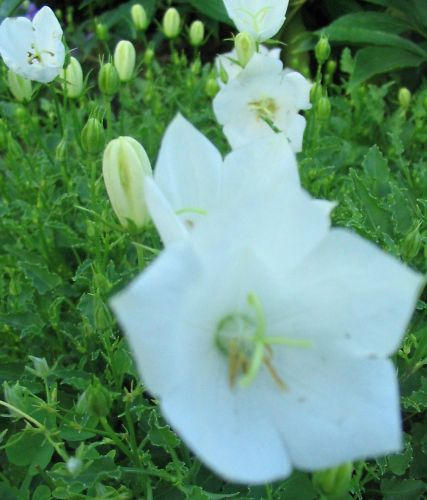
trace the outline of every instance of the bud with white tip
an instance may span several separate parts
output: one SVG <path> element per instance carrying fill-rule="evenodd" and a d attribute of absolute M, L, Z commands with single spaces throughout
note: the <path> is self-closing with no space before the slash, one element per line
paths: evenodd
<path fill-rule="evenodd" d="M 136 53 L 135 49 L 133 45 L 130 41 L 122 40 L 116 46 L 114 54 L 114 65 L 118 73 L 121 82 L 128 82 L 132 79 L 135 69 Z"/>
<path fill-rule="evenodd" d="M 75 57 L 71 56 L 70 61 L 66 68 L 61 71 L 61 77 L 63 80 L 62 84 L 68 98 L 74 99 L 78 98 L 82 94 L 83 88 L 83 72 L 81 66 L 79 62 Z"/>

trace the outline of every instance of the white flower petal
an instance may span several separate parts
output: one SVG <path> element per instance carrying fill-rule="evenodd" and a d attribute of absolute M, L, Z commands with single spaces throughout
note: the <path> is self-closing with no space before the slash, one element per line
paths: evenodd
<path fill-rule="evenodd" d="M 5 63 L 11 70 L 20 75 L 23 76 L 21 68 L 28 66 L 28 51 L 31 50 L 31 46 L 34 41 L 34 34 L 31 22 L 22 16 L 17 18 L 6 18 L 0 26 L 0 52 Z"/>
<path fill-rule="evenodd" d="M 292 149 L 295 153 L 301 152 L 303 148 L 303 142 L 306 125 L 306 119 L 301 115 L 297 113 L 293 112 L 294 113 L 289 112 L 286 116 L 284 121 L 280 115 L 277 120 L 277 125 L 279 129 L 284 131 L 289 141 L 290 145 Z"/>
<path fill-rule="evenodd" d="M 286 292 L 276 304 L 277 318 L 285 308 L 286 313 L 276 326 L 279 331 L 288 332 L 296 337 L 308 339 L 330 351 L 359 355 L 387 356 L 395 352 L 399 345 L 414 308 L 421 289 L 425 282 L 424 278 L 360 237 L 342 229 L 333 229 L 325 239 L 287 278 Z"/>
<path fill-rule="evenodd" d="M 332 354 L 323 354 L 313 349 L 304 350 L 295 348 L 277 347 L 274 353 L 275 367 L 282 365 L 281 375 L 289 388 L 283 393 L 277 392 L 276 396 L 271 398 L 268 410 L 276 415 L 276 425 L 280 430 L 293 464 L 302 470 L 315 470 L 337 466 L 344 462 L 373 457 L 399 451 L 402 445 L 402 438 L 397 379 L 394 367 L 389 360 L 345 357 L 340 358 Z"/>
<path fill-rule="evenodd" d="M 178 377 L 181 370 L 181 360 L 178 355 L 185 331 L 181 332 L 182 323 L 180 319 L 183 303 L 190 288 L 197 281 L 197 277 L 200 272 L 198 260 L 188 244 L 178 243 L 171 246 L 145 271 L 123 291 L 111 299 L 111 305 L 122 327 L 126 331 L 138 368 L 147 387 L 156 395 L 164 393 L 179 383 Z M 168 371 L 173 377 L 165 376 Z"/>
<path fill-rule="evenodd" d="M 222 165 L 222 159 L 220 154 L 213 144 L 190 123 L 179 114 L 178 114 L 169 126 L 163 139 L 154 175 L 157 184 L 175 211 L 187 211 L 182 215 L 183 220 L 187 220 L 194 224 L 201 216 L 195 213 L 199 210 L 208 212 L 217 200 L 219 191 Z"/>
<path fill-rule="evenodd" d="M 188 236 L 188 231 L 177 215 L 176 215 L 171 206 L 158 187 L 154 180 L 150 178 L 146 178 L 144 183 L 145 197 L 147 206 L 150 214 L 164 244 L 166 246 L 178 241 L 185 240 Z"/>
<path fill-rule="evenodd" d="M 291 86 L 292 90 L 292 105 L 297 109 L 311 109 L 310 95 L 310 91 L 312 86 L 312 83 L 300 73 L 295 71 L 289 71 L 285 73 L 283 78 L 286 83 Z M 284 100 L 287 97 L 289 100 L 289 96 L 284 96 Z"/>
<path fill-rule="evenodd" d="M 285 16 L 288 5 L 288 0 L 223 0 L 229 16 L 239 30 L 249 32 L 253 37 L 259 41 L 263 41 L 268 39 L 275 35 L 281 28 L 285 20 Z"/>

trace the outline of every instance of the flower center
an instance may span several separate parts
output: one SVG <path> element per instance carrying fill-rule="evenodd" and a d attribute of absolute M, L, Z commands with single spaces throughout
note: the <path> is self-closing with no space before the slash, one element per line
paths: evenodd
<path fill-rule="evenodd" d="M 278 109 L 276 102 L 273 98 L 265 97 L 257 101 L 253 101 L 249 103 L 250 108 L 256 112 L 257 118 L 261 119 L 270 123 L 274 122 L 275 116 Z"/>
<path fill-rule="evenodd" d="M 42 56 L 44 54 L 54 59 L 55 55 L 53 52 L 46 50 L 41 51 L 34 45 L 36 44 L 31 44 L 31 50 L 27 51 L 27 56 L 28 64 L 32 64 L 36 63 L 38 64 L 43 63 Z"/>
<path fill-rule="evenodd" d="M 234 387 L 238 380 L 241 387 L 249 387 L 264 364 L 273 380 L 281 390 L 286 390 L 287 386 L 273 365 L 273 352 L 272 345 L 280 345 L 304 348 L 311 347 L 311 342 L 303 340 L 293 339 L 279 336 L 275 337 L 266 335 L 266 323 L 264 309 L 257 296 L 251 292 L 247 298 L 248 304 L 252 310 L 252 314 L 234 313 L 228 315 L 221 319 L 216 328 L 215 339 L 216 345 L 222 354 L 228 357 L 228 375 L 230 387 Z"/>

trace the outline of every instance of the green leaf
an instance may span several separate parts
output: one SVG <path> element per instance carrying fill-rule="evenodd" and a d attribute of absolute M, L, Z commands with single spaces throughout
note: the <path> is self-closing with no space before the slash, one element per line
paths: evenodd
<path fill-rule="evenodd" d="M 174 432 L 166 425 L 162 426 L 158 421 L 157 415 L 153 412 L 150 416 L 149 420 L 149 424 L 151 428 L 148 434 L 150 441 L 153 445 L 161 447 L 166 449 L 171 448 L 175 448 L 179 446 L 180 442 L 178 438 Z"/>
<path fill-rule="evenodd" d="M 232 22 L 228 16 L 222 0 L 189 0 L 189 3 L 195 8 L 205 15 L 217 21 L 233 25 Z"/>
<path fill-rule="evenodd" d="M 341 71 L 348 74 L 352 74 L 354 70 L 354 60 L 351 52 L 349 48 L 347 46 L 342 52 L 340 62 Z"/>
<path fill-rule="evenodd" d="M 410 442 L 407 442 L 403 453 L 388 456 L 387 460 L 390 471 L 394 474 L 400 476 L 404 474 L 409 466 L 412 460 L 413 456 L 413 451 Z"/>
<path fill-rule="evenodd" d="M 403 49 L 398 48 L 374 47 L 367 47 L 358 51 L 355 58 L 355 68 L 349 83 L 349 91 L 353 90 L 358 85 L 374 76 L 396 70 L 412 67 L 418 67 L 427 59 Z"/>
<path fill-rule="evenodd" d="M 22 0 L 3 0 L 0 6 L 0 22 L 2 22 L 5 18 L 10 16 L 13 14 L 14 10 L 18 8 L 18 7 L 22 2 Z"/>
<path fill-rule="evenodd" d="M 417 500 L 421 499 L 423 494 L 427 488 L 427 484 L 422 481 L 410 479 L 406 480 L 396 479 L 383 479 L 381 482 L 381 491 L 383 494 L 383 500 Z"/>
<path fill-rule="evenodd" d="M 374 145 L 369 150 L 363 161 L 362 165 L 370 181 L 370 187 L 373 195 L 377 197 L 382 197 L 387 195 L 390 191 L 389 182 L 389 170 L 388 163 L 379 149 L 378 146 Z"/>
<path fill-rule="evenodd" d="M 11 436 L 6 445 L 6 454 L 9 461 L 13 464 L 21 467 L 30 466 L 29 471 L 31 475 L 37 474 L 37 468 L 44 469 L 49 463 L 53 454 L 53 446 L 46 440 L 44 435 L 39 432 L 36 432 L 32 430 L 27 430 Z"/>
<path fill-rule="evenodd" d="M 34 286 L 37 290 L 42 295 L 51 290 L 57 287 L 61 284 L 61 279 L 57 275 L 52 273 L 48 270 L 46 266 L 39 264 L 27 262 L 20 262 L 20 266 L 27 278 L 32 282 Z"/>
<path fill-rule="evenodd" d="M 36 488 L 32 497 L 32 500 L 48 500 L 52 498 L 50 488 L 45 485 L 41 485 Z"/>

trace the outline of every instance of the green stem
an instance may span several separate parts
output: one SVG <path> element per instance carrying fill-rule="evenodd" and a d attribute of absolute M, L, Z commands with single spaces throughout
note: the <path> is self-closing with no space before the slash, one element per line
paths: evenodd
<path fill-rule="evenodd" d="M 122 452 L 124 454 L 133 462 L 134 462 L 135 458 L 132 453 L 124 444 L 119 438 L 115 432 L 111 427 L 106 418 L 102 417 L 100 420 L 101 424 L 104 428 L 108 436 Z"/>

